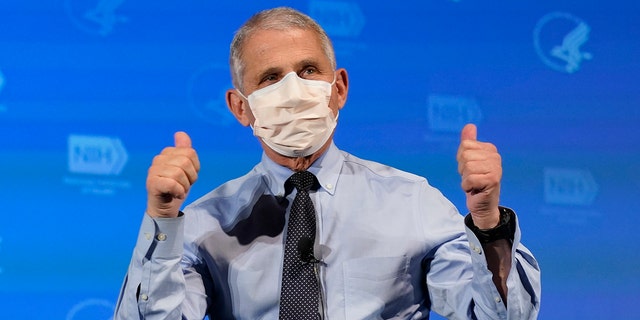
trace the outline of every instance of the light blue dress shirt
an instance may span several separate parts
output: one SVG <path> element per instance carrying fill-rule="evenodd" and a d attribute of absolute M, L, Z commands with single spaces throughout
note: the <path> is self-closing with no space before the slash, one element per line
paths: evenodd
<path fill-rule="evenodd" d="M 373 162 L 360 159 L 340 150 L 333 144 L 308 170 L 317 176 L 321 187 L 310 194 L 317 213 L 317 234 L 314 246 L 315 257 L 322 260 L 319 273 L 325 319 L 425 319 L 432 310 L 450 319 L 535 319 L 539 310 L 540 276 L 538 264 L 532 254 L 520 244 L 520 229 L 516 229 L 513 243 L 511 272 L 508 277 L 508 309 L 504 304 L 493 282 L 480 242 L 463 223 L 463 218 L 448 200 L 424 178 Z M 152 219 L 145 214 L 128 272 L 116 308 L 115 319 L 201 319 L 208 314 L 211 319 L 277 319 L 286 220 L 294 194 L 285 195 L 284 183 L 293 172 L 289 169 L 278 165 L 263 154 L 262 161 L 244 176 L 226 183 L 186 207 L 183 216 L 173 219 Z"/>

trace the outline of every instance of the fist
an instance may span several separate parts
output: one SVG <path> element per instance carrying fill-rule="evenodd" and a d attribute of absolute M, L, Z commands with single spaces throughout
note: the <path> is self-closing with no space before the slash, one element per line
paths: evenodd
<path fill-rule="evenodd" d="M 178 216 L 180 208 L 185 200 L 191 187 L 197 178 L 200 165 L 196 151 L 192 147 L 190 137 L 184 132 L 176 132 L 174 136 L 174 146 L 163 149 L 161 153 L 154 157 L 152 164 L 149 169 L 146 182 L 147 194 L 147 208 L 146 212 L 153 218 L 174 218 Z"/>
<path fill-rule="evenodd" d="M 475 125 L 471 124 L 467 124 L 462 130 L 459 148 L 457 153 L 458 171 L 461 176 L 461 186 L 466 195 L 466 204 L 476 226 L 481 229 L 489 229 L 498 225 L 500 220 L 500 216 L 498 207 L 499 203 L 500 183 L 502 175 L 501 158 L 495 146 L 491 143 L 481 142 L 477 140 L 477 129 Z"/>

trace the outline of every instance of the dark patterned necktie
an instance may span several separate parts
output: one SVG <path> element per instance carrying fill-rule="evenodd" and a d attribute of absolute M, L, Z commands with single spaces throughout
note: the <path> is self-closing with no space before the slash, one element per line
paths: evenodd
<path fill-rule="evenodd" d="M 292 204 L 287 229 L 284 256 L 280 302 L 279 318 L 289 320 L 320 319 L 319 310 L 319 287 L 315 272 L 315 265 L 303 256 L 308 253 L 304 247 L 309 246 L 308 250 L 312 250 L 312 246 L 315 240 L 316 226 L 315 210 L 308 193 L 312 186 L 317 184 L 315 176 L 308 171 L 294 173 L 286 182 L 285 187 L 291 189 L 293 185 L 297 189 L 297 193 Z"/>

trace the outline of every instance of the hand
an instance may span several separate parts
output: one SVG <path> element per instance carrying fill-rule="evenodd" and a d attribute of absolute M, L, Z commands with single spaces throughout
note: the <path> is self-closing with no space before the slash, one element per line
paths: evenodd
<path fill-rule="evenodd" d="M 146 184 L 148 200 L 146 212 L 153 218 L 174 218 L 178 216 L 180 208 L 185 200 L 190 189 L 197 179 L 199 169 L 200 165 L 196 151 L 192 148 L 190 137 L 184 132 L 176 132 L 174 136 L 175 147 L 168 147 L 162 150 L 160 154 L 154 157 L 152 164 L 149 169 Z"/>
<path fill-rule="evenodd" d="M 477 141 L 477 129 L 475 125 L 471 124 L 467 124 L 462 130 L 461 135 L 461 142 L 457 153 L 458 171 L 462 178 L 461 186 L 466 194 L 466 203 L 475 225 L 481 229 L 489 229 L 498 225 L 500 220 L 499 205 L 500 184 L 502 173 L 501 158 L 494 144 Z"/>

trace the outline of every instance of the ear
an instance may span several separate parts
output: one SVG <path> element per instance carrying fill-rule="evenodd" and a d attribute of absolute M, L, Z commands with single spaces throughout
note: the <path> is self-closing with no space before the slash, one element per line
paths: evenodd
<path fill-rule="evenodd" d="M 346 103 L 348 94 L 349 83 L 348 76 L 346 69 L 342 68 L 336 70 L 336 83 L 335 81 L 336 93 L 337 103 L 338 109 L 342 109 Z"/>
<path fill-rule="evenodd" d="M 228 107 L 231 112 L 240 123 L 245 127 L 249 125 L 253 122 L 253 115 L 252 115 L 247 101 L 238 93 L 236 89 L 228 89 L 225 94 L 226 102 Z"/>

